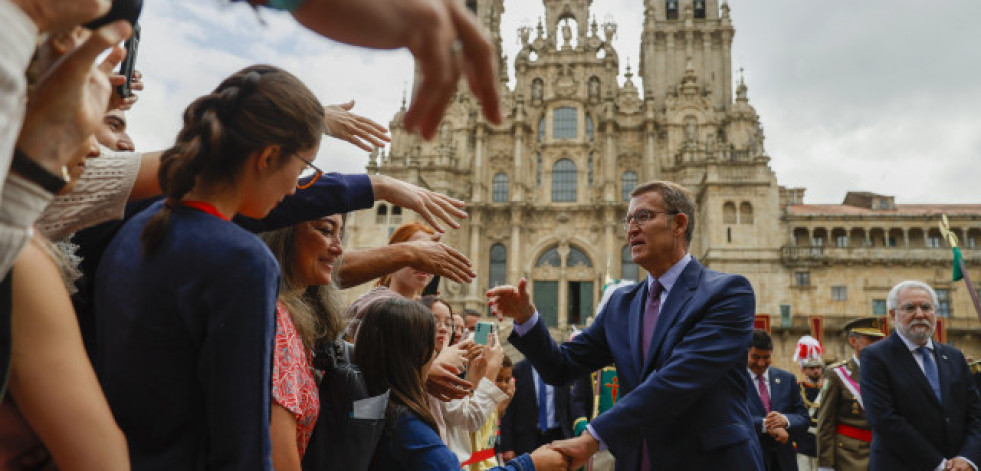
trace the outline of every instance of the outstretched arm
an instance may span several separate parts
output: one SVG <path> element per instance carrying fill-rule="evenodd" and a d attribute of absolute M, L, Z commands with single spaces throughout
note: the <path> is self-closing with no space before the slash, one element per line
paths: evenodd
<path fill-rule="evenodd" d="M 410 267 L 450 279 L 457 283 L 470 283 L 475 276 L 470 260 L 460 252 L 438 241 L 411 241 L 374 248 L 350 250 L 345 252 L 338 274 L 342 289 L 359 285 L 406 267 Z"/>

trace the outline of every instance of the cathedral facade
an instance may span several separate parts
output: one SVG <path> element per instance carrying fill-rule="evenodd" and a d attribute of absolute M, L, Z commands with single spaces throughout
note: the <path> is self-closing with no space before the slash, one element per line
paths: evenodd
<path fill-rule="evenodd" d="M 641 280 L 646 275 L 630 258 L 620 219 L 625 215 L 630 191 L 640 183 L 658 178 L 683 184 L 695 194 L 698 210 L 691 254 L 711 269 L 745 275 L 756 289 L 758 322 L 774 332 L 777 364 L 789 367 L 790 352 L 798 337 L 812 332 L 824 339 L 828 359 L 847 356 L 840 326 L 854 317 L 884 314 L 885 295 L 893 284 L 906 279 L 920 279 L 941 289 L 945 339 L 969 354 L 981 355 L 981 327 L 963 283 L 950 281 L 951 255 L 936 226 L 941 214 L 947 214 L 970 267 L 981 266 L 981 205 L 896 205 L 890 196 L 853 192 L 839 205 L 803 205 L 804 188 L 782 188 L 770 166 L 759 116 L 749 102 L 747 85 L 733 74 L 730 53 L 735 30 L 727 3 L 716 0 L 646 0 L 638 71 L 623 66 L 625 81 L 620 85 L 621 61 L 612 41 L 618 26 L 611 21 L 599 25 L 591 13 L 591 0 L 543 0 L 546 15 L 533 27 L 521 27 L 517 33 L 521 46 L 510 71 L 501 49 L 503 0 L 467 0 L 496 41 L 500 57 L 499 78 L 505 121 L 499 126 L 485 121 L 473 96 L 462 82 L 435 139 L 428 142 L 404 131 L 401 124 L 403 109 L 391 121 L 392 143 L 388 151 L 373 152 L 366 171 L 392 176 L 466 201 L 469 217 L 461 229 L 447 232 L 441 240 L 470 256 L 479 277 L 466 286 L 443 280 L 440 293 L 457 308 L 485 309 L 484 293 L 488 287 L 528 278 L 536 307 L 558 338 L 587 323 L 609 279 Z M 348 225 L 348 248 L 383 246 L 392 229 L 416 216 L 382 201 L 372 210 L 353 214 Z"/>

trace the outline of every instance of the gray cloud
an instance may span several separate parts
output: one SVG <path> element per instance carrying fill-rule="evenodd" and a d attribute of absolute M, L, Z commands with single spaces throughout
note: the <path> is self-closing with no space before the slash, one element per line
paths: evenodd
<path fill-rule="evenodd" d="M 744 67 L 750 98 L 764 125 L 771 162 L 781 185 L 808 187 L 807 203 L 840 202 L 847 190 L 863 190 L 895 195 L 900 203 L 980 203 L 981 194 L 973 180 L 981 158 L 981 117 L 974 106 L 981 101 L 981 85 L 975 76 L 981 69 L 981 33 L 974 23 L 981 14 L 981 1 L 953 0 L 939 2 L 732 0 L 732 16 L 736 30 L 733 53 L 734 68 Z M 266 62 L 281 66 L 300 76 L 325 103 L 358 100 L 356 110 L 386 125 L 398 108 L 404 87 L 412 85 L 412 58 L 404 51 L 369 51 L 325 40 L 303 29 L 286 15 L 262 12 L 267 26 L 261 26 L 250 8 L 241 5 L 183 2 L 147 2 L 138 68 L 145 72 L 147 88 L 131 115 L 132 133 L 139 147 L 147 151 L 170 145 L 179 127 L 181 110 L 194 98 L 212 89 L 224 77 L 249 63 Z M 643 8 L 641 0 L 606 0 L 592 5 L 599 23 L 611 18 L 619 24 L 617 45 L 623 73 L 628 58 L 636 73 Z M 512 59 L 517 49 L 516 28 L 523 22 L 533 23 L 545 12 L 541 2 L 508 0 L 501 30 L 506 54 Z M 325 140 L 317 162 L 339 171 L 362 171 L 367 154 L 346 143 Z"/>

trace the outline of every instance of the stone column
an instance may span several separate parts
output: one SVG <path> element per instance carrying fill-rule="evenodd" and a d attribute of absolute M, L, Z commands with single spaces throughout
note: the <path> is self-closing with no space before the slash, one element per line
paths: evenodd
<path fill-rule="evenodd" d="M 511 224 L 510 253 L 508 259 L 508 283 L 516 285 L 521 276 L 521 268 L 524 260 L 521 255 L 521 244 L 522 228 L 523 220 L 521 207 L 511 206 Z"/>

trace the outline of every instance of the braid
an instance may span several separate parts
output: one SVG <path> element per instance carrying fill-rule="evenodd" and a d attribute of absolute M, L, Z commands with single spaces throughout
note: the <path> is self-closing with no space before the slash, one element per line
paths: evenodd
<path fill-rule="evenodd" d="M 257 65 L 246 68 L 227 78 L 211 93 L 195 100 L 184 112 L 183 127 L 177 137 L 174 145 L 162 154 L 158 175 L 159 183 L 168 202 L 149 222 L 143 231 L 142 238 L 145 253 L 152 253 L 163 241 L 170 216 L 181 200 L 199 181 L 210 184 L 222 181 L 234 182 L 241 167 L 253 154 L 270 146 L 279 146 L 281 162 L 299 150 L 315 148 L 323 132 L 323 110 L 318 100 L 296 77 L 274 66 Z"/>

